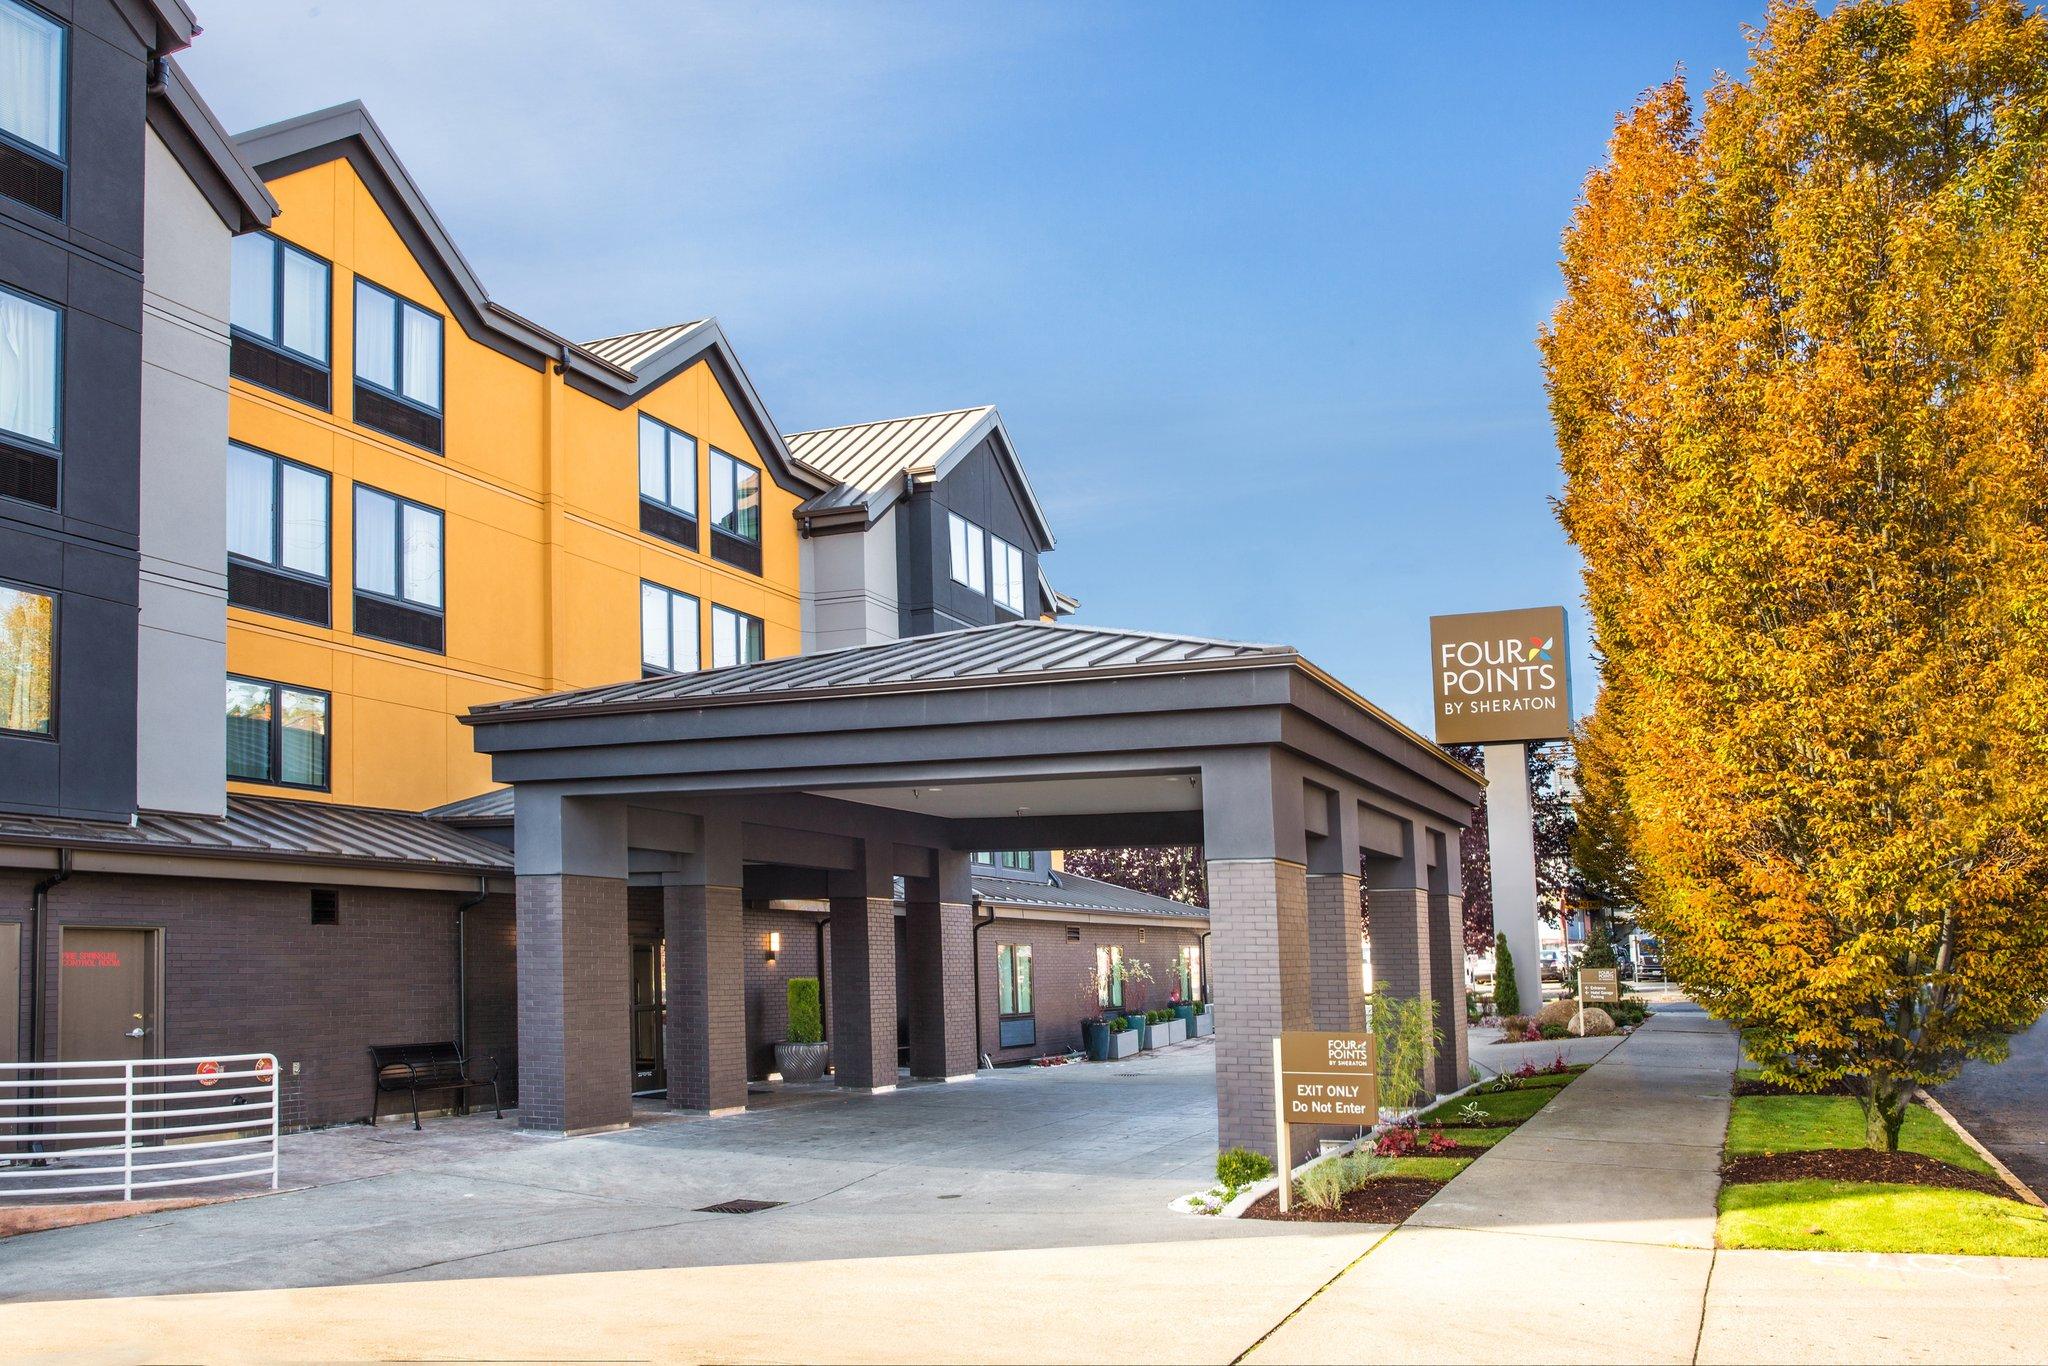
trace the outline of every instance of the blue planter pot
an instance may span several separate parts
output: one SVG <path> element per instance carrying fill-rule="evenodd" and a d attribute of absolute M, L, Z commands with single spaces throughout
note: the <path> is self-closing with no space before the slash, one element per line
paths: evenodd
<path fill-rule="evenodd" d="M 1110 1032 L 1106 1023 L 1099 1020 L 1089 1020 L 1083 1022 L 1084 1045 L 1089 1059 L 1096 1061 L 1104 1061 L 1110 1057 Z"/>

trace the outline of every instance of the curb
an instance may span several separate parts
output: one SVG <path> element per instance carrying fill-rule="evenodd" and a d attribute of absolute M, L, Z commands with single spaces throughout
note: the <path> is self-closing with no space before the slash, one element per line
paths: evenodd
<path fill-rule="evenodd" d="M 2014 1192 L 2018 1199 L 2037 1208 L 2048 1209 L 2048 1202 L 2018 1177 L 1958 1119 L 1929 1092 L 1924 1088 L 1917 1088 L 1917 1099 L 1939 1117 L 1974 1151 L 1991 1166 L 1994 1171 Z"/>

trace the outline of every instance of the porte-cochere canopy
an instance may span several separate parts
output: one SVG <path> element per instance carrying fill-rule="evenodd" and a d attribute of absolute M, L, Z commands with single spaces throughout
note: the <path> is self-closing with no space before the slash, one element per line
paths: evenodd
<path fill-rule="evenodd" d="M 1435 998 L 1446 1039 L 1439 1084 L 1463 1084 L 1463 1018 L 1457 839 L 1482 788 L 1476 775 L 1287 647 L 1026 621 L 477 707 L 466 718 L 498 781 L 513 785 L 520 913 L 522 1123 L 578 1131 L 621 1123 L 629 1112 L 617 973 L 579 974 L 579 963 L 622 958 L 625 882 L 659 880 L 668 922 L 673 1103 L 716 1111 L 745 1103 L 739 1006 L 717 987 L 744 967 L 737 923 L 742 905 L 770 895 L 829 897 L 834 1065 L 840 1085 L 871 1088 L 896 1084 L 895 880 L 902 877 L 912 1075 L 953 1077 L 974 1071 L 969 850 L 1202 844 L 1208 865 L 1219 1048 L 1219 1140 L 1271 1150 L 1269 1041 L 1280 1028 L 1354 1028 L 1362 1018 L 1359 879 L 1368 883 L 1375 972 L 1393 991 Z"/>

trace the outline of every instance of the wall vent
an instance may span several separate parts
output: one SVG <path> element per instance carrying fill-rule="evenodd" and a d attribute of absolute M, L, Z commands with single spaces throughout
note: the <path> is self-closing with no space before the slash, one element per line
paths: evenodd
<path fill-rule="evenodd" d="M 317 926 L 339 924 L 339 894 L 336 888 L 312 888 L 310 892 L 310 924 Z"/>
<path fill-rule="evenodd" d="M 1067 926 L 1065 929 L 1065 938 L 1067 942 L 1078 942 L 1081 938 L 1080 926 Z"/>

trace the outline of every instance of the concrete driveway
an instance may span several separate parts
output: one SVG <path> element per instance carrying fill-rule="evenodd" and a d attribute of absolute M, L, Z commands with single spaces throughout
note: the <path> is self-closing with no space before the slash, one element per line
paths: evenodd
<path fill-rule="evenodd" d="M 1174 1216 L 1166 1203 L 1211 1178 L 1214 1156 L 1214 1050 L 1205 1041 L 1124 1063 L 985 1073 L 971 1083 L 910 1087 L 882 1096 L 825 1095 L 728 1118 L 661 1122 L 610 1135 L 564 1140 L 521 1137 L 490 1120 L 429 1122 L 429 1133 L 334 1131 L 288 1142 L 284 1162 L 327 1182 L 307 1189 L 0 1240 L 0 1301 L 13 1301 L 767 1263 L 1301 1235 L 1280 1225 Z M 734 1199 L 782 1201 L 775 1210 L 741 1215 L 702 1212 L 705 1206 Z M 363 1159 L 344 1147 L 378 1148 Z"/>

